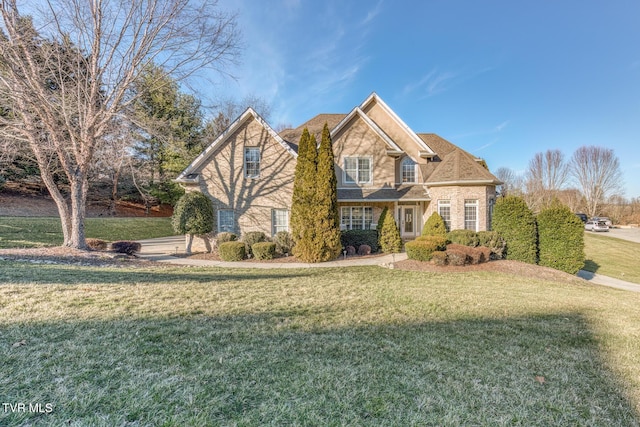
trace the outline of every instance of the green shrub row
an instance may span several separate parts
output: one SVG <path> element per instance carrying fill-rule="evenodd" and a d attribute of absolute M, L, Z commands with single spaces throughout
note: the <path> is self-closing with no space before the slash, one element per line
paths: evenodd
<path fill-rule="evenodd" d="M 435 251 L 441 251 L 445 249 L 447 244 L 447 240 L 445 236 L 419 236 L 416 240 L 405 243 L 406 256 L 410 259 L 421 261 L 427 261 L 431 260 L 432 256 Z"/>
<path fill-rule="evenodd" d="M 244 242 L 234 241 L 228 241 L 221 243 L 218 247 L 218 251 L 220 258 L 224 261 L 239 261 L 243 260 L 246 256 L 246 248 Z"/>
<path fill-rule="evenodd" d="M 371 249 L 372 253 L 378 252 L 379 248 L 378 243 L 378 232 L 375 230 L 345 230 L 341 232 L 341 239 L 342 247 L 345 248 L 349 246 L 353 246 L 354 248 L 358 248 L 362 245 L 368 245 Z"/>
<path fill-rule="evenodd" d="M 257 242 L 251 247 L 254 257 L 259 260 L 269 260 L 274 258 L 276 251 L 276 244 L 272 242 Z"/>
<path fill-rule="evenodd" d="M 572 274 L 577 273 L 584 265 L 585 258 L 584 247 L 584 227 L 582 222 L 567 206 L 556 205 L 543 210 L 537 217 L 538 233 L 539 265 L 546 266 Z"/>

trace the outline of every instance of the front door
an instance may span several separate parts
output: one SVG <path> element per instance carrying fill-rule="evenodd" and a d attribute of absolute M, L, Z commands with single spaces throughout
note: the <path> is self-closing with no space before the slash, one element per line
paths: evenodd
<path fill-rule="evenodd" d="M 416 209 L 415 206 L 399 206 L 400 218 L 400 225 L 401 237 L 404 239 L 413 239 L 415 236 L 415 213 Z"/>

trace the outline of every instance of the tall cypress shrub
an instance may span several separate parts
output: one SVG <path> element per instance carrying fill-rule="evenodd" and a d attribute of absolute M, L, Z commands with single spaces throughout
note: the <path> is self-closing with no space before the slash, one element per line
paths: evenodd
<path fill-rule="evenodd" d="M 378 236 L 380 249 L 385 253 L 399 253 L 402 249 L 402 241 L 399 229 L 393 215 L 388 213 L 387 207 L 385 207 L 381 216 L 382 222 L 378 231 Z"/>
<path fill-rule="evenodd" d="M 572 274 L 576 274 L 584 265 L 585 258 L 584 247 L 584 230 L 582 221 L 566 206 L 556 203 L 541 211 L 537 218 L 539 249 L 539 264 Z"/>
<path fill-rule="evenodd" d="M 316 191 L 316 217 L 314 222 L 315 228 L 315 254 L 318 261 L 328 261 L 338 257 L 342 247 L 340 237 L 339 216 L 337 198 L 337 180 L 335 170 L 335 162 L 332 142 L 328 125 L 325 123 L 317 156 Z"/>
<path fill-rule="evenodd" d="M 315 240 L 315 229 L 314 224 L 317 219 L 315 196 L 316 190 L 317 156 L 317 151 L 315 137 L 311 136 L 307 128 L 305 128 L 301 137 L 298 148 L 298 156 L 295 170 L 290 224 L 293 239 L 295 243 L 293 254 L 305 262 L 317 262 L 314 250 Z"/>
<path fill-rule="evenodd" d="M 537 230 L 535 217 L 523 198 L 516 196 L 507 196 L 498 199 L 495 206 L 492 222 L 492 228 L 499 233 L 506 243 L 506 259 L 522 261 L 532 264 L 537 264 Z"/>
<path fill-rule="evenodd" d="M 433 212 L 431 216 L 427 220 L 424 225 L 421 234 L 423 236 L 429 236 L 433 235 L 440 236 L 447 236 L 446 224 L 441 216 L 438 212 Z"/>

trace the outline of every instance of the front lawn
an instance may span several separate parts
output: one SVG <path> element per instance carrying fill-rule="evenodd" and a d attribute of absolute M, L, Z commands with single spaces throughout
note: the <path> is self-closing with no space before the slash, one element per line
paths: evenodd
<path fill-rule="evenodd" d="M 640 283 L 640 264 L 638 261 L 638 254 L 640 254 L 640 243 L 631 242 L 626 240 L 593 234 L 594 233 L 585 233 L 585 246 L 586 260 L 584 270 L 600 274 L 635 283 Z"/>
<path fill-rule="evenodd" d="M 578 279 L 557 283 L 498 273 L 433 274 L 368 267 L 339 269 L 261 270 L 174 268 L 124 269 L 32 264 L 0 261 L 0 357 L 3 363 L 0 387 L 3 402 L 52 404 L 51 414 L 0 412 L 0 425 L 80 425 L 85 426 L 144 425 L 190 426 L 219 425 L 637 425 L 640 418 L 640 294 L 593 286 Z"/>
<path fill-rule="evenodd" d="M 61 224 L 59 218 L 23 217 L 0 217 L 0 248 L 25 248 L 61 245 L 63 240 Z M 136 240 L 169 236 L 174 234 L 169 218 L 87 218 L 85 224 L 86 237 L 103 239 L 107 241 L 128 240 Z"/>

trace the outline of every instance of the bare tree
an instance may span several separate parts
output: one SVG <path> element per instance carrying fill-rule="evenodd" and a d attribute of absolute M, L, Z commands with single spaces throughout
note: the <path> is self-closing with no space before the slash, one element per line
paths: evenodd
<path fill-rule="evenodd" d="M 599 206 L 610 196 L 616 194 L 623 194 L 623 178 L 618 159 L 615 155 L 613 150 L 595 146 L 584 146 L 577 149 L 573 155 L 570 164 L 570 171 L 571 175 L 575 180 L 583 194 L 586 200 L 587 212 L 588 216 L 595 216 L 598 212 Z"/>
<path fill-rule="evenodd" d="M 96 0 L 87 2 L 76 0 L 43 0 L 37 4 L 40 8 L 32 18 L 22 14 L 15 0 L 0 0 L 0 99 L 8 99 L 11 114 L 0 118 L 0 125 L 6 134 L 29 146 L 39 164 L 42 179 L 56 204 L 61 218 L 65 246 L 85 248 L 84 222 L 89 173 L 98 147 L 109 141 L 107 135 L 115 117 L 123 113 L 135 100 L 135 92 L 129 90 L 145 66 L 153 62 L 180 81 L 206 68 L 221 71 L 237 57 L 239 43 L 235 17 L 220 12 L 214 0 Z M 50 163 L 61 164 L 69 184 L 69 200 L 57 186 L 49 167 Z"/>
<path fill-rule="evenodd" d="M 510 168 L 506 167 L 499 167 L 493 174 L 503 183 L 499 186 L 498 190 L 501 196 L 505 196 L 509 195 L 520 194 L 522 191 L 522 177 Z"/>
<path fill-rule="evenodd" d="M 544 153 L 537 153 L 529 163 L 528 169 L 526 175 L 526 183 L 527 199 L 529 206 L 532 210 L 537 211 L 546 206 L 555 198 L 558 196 L 558 192 L 562 190 L 567 181 L 568 173 L 568 164 L 565 162 L 563 153 L 559 150 L 548 150 Z"/>

